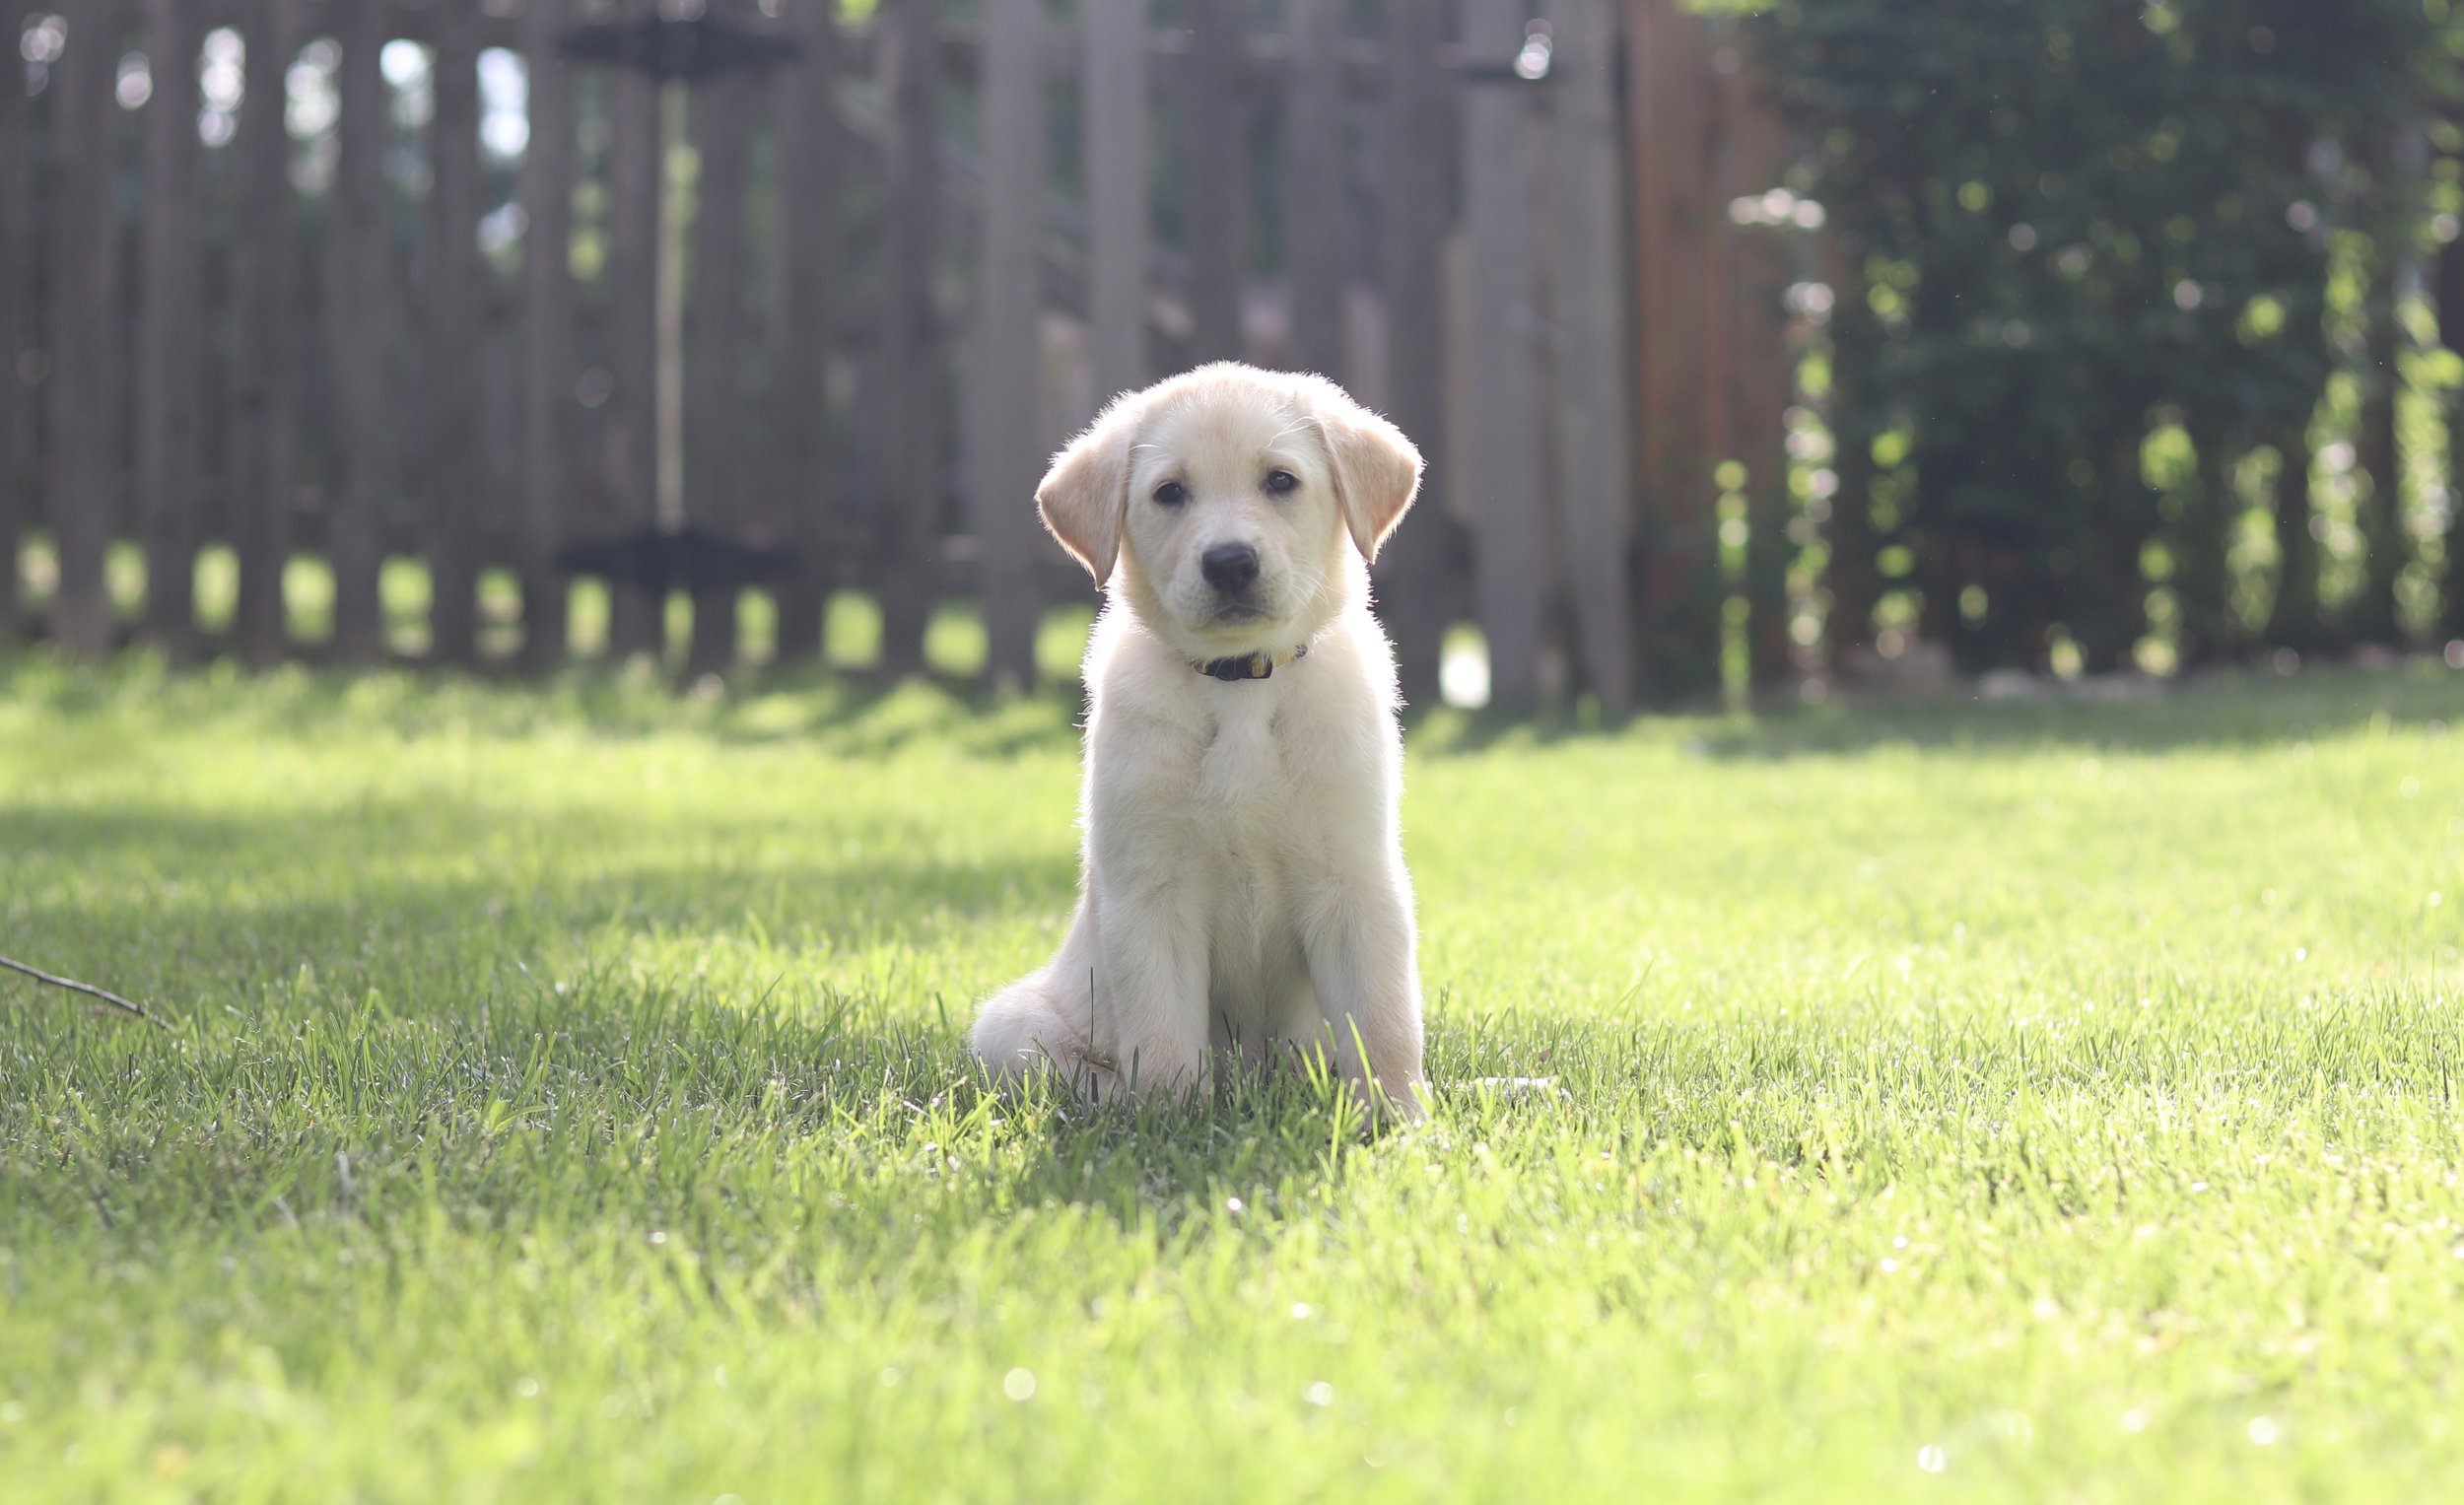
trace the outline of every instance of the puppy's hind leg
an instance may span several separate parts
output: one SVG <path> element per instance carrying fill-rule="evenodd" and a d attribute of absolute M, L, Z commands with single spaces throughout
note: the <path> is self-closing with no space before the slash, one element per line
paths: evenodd
<path fill-rule="evenodd" d="M 1049 972 L 1038 972 L 1009 986 L 984 1002 L 970 1038 L 973 1051 L 1004 1083 L 1014 1083 L 1031 1074 L 1057 1068 L 1065 1076 L 1083 1068 L 1087 1051 L 1087 1026 L 1083 1008 L 1072 1011 L 1050 982 Z"/>

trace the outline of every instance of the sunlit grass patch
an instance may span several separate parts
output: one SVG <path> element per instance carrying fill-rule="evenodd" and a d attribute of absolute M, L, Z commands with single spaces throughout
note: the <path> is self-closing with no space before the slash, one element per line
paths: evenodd
<path fill-rule="evenodd" d="M 654 664 L 512 690 L 421 675 L 75 670 L 39 657 L 0 671 L 0 949 L 139 995 L 178 1020 L 164 1033 L 112 1022 L 20 981 L 0 981 L 0 1492 L 8 1497 L 1004 1498 L 1893 1498 L 1946 1487 L 1978 1498 L 2449 1497 L 2461 1480 L 2453 1376 L 2464 1371 L 2464 673 L 2306 676 L 2120 704 L 2042 703 L 1653 719 L 1605 734 L 1444 711 L 1416 720 L 1406 807 L 1441 1113 L 1426 1129 L 1369 1137 L 1312 1081 L 1240 1079 L 1204 1103 L 1111 1111 L 988 1093 L 961 1049 L 973 1000 L 1048 955 L 1075 894 L 1076 700 L 763 673 L 681 698 Z M 829 626 L 836 657 L 863 604 L 842 597 Z"/>

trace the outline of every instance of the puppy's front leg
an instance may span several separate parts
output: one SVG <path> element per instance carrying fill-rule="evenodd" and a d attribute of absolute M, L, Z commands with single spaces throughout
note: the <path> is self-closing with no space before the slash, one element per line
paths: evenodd
<path fill-rule="evenodd" d="M 1154 870 L 1149 864 L 1124 863 L 1129 871 L 1106 870 L 1095 898 L 1101 940 L 1101 960 L 1094 982 L 1090 1012 L 1091 1059 L 1099 1071 L 1098 1095 L 1187 1094 L 1203 1083 L 1208 1049 L 1205 934 L 1196 897 L 1172 873 Z"/>
<path fill-rule="evenodd" d="M 1399 864 L 1372 885 L 1329 885 L 1314 906 L 1304 945 L 1312 983 L 1339 1069 L 1379 1112 L 1392 1111 L 1408 1123 L 1426 1118 L 1422 1025 L 1410 887 Z"/>

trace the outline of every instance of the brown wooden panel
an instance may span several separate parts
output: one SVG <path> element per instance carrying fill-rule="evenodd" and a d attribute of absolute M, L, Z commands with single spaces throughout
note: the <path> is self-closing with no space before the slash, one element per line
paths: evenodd
<path fill-rule="evenodd" d="M 1608 712 L 1622 712 L 1633 703 L 1626 571 L 1631 464 L 1627 449 L 1627 275 L 1622 237 L 1619 124 L 1611 89 L 1618 37 L 1612 0 L 1556 0 L 1549 8 L 1555 28 L 1557 136 L 1551 213 L 1559 366 L 1554 397 L 1555 445 L 1564 574 L 1571 587 L 1585 685 Z"/>
<path fill-rule="evenodd" d="M 198 62 L 204 32 L 194 7 L 183 0 L 147 0 L 145 40 L 153 88 L 144 115 L 145 190 L 137 400 L 137 515 L 146 559 L 145 633 L 176 661 L 193 656 L 196 637 L 193 586 L 200 480 L 204 466 L 201 390 L 205 375 L 203 333 L 205 283 L 198 115 L 200 103 Z"/>
<path fill-rule="evenodd" d="M 391 131 L 389 94 L 379 63 L 386 33 L 379 6 L 345 6 L 335 18 L 340 28 L 338 149 L 327 240 L 327 347 L 333 380 L 337 484 L 328 499 L 326 547 L 334 578 L 334 654 L 342 663 L 372 663 L 383 650 L 378 590 L 382 518 L 393 466 L 389 443 L 395 421 L 385 382 L 385 338 L 397 292 L 389 250 L 384 158 Z"/>
<path fill-rule="evenodd" d="M 751 173 L 752 113 L 758 97 L 738 79 L 703 87 L 690 97 L 691 135 L 700 163 L 690 263 L 685 382 L 686 511 L 691 521 L 723 534 L 738 534 L 745 524 L 741 456 L 748 252 L 746 215 Z M 696 593 L 687 673 L 723 673 L 738 653 L 737 589 L 720 587 Z M 712 8 L 716 16 L 742 24 L 752 7 L 719 0 Z"/>
<path fill-rule="evenodd" d="M 1289 293 L 1285 364 L 1341 379 L 1344 376 L 1343 290 L 1349 218 L 1344 197 L 1347 148 L 1340 53 L 1343 0 L 1289 0 L 1286 11 L 1291 79 L 1285 92 L 1282 138 L 1283 258 Z"/>
<path fill-rule="evenodd" d="M 609 80 L 612 137 L 609 156 L 610 233 L 607 346 L 614 388 L 608 408 L 607 484 L 610 511 L 592 533 L 602 536 L 650 527 L 657 517 L 660 442 L 658 423 L 658 263 L 664 187 L 660 91 L 646 77 L 626 69 Z M 661 651 L 663 602 L 638 587 L 620 586 L 612 589 L 609 651 L 615 658 Z M 620 11 L 628 20 L 650 14 L 656 0 L 631 0 Z"/>
<path fill-rule="evenodd" d="M 104 553 L 121 516 L 125 482 L 120 400 L 127 363 L 121 356 L 123 250 L 116 187 L 121 171 L 115 82 L 126 12 L 121 0 L 79 0 L 60 8 L 68 29 L 66 47 L 51 76 L 55 176 L 53 245 L 56 290 L 50 298 L 48 411 L 52 480 L 47 501 L 59 571 L 52 610 L 53 638 L 68 652 L 99 657 L 111 646 L 113 621 L 104 580 Z"/>
<path fill-rule="evenodd" d="M 980 114 L 987 204 L 979 254 L 976 343 L 969 362 L 975 532 L 981 543 L 981 602 L 988 635 L 987 674 L 993 682 L 1027 686 L 1035 676 L 1034 639 L 1041 606 L 1032 578 L 1039 531 L 1032 501 L 1042 467 L 1036 429 L 1040 366 L 1037 245 L 1045 194 L 1045 82 L 1041 54 L 1044 29 L 1040 4 L 1018 3 L 988 10 Z"/>
<path fill-rule="evenodd" d="M 445 665 L 475 666 L 478 660 L 477 581 L 483 527 L 491 518 L 479 384 L 488 274 L 476 242 L 482 196 L 477 59 L 479 48 L 476 6 L 445 6 L 437 19 L 430 144 L 432 178 L 424 313 L 428 334 L 424 379 L 428 420 L 425 548 L 433 581 L 431 615 L 433 657 Z"/>
<path fill-rule="evenodd" d="M 1680 682 L 1643 687 L 1652 693 L 1681 693 L 1716 682 L 1719 628 L 1708 400 L 1716 385 L 1705 371 L 1711 310 L 1702 283 L 1715 214 L 1708 162 L 1711 51 L 1700 22 L 1674 0 L 1633 0 L 1628 9 L 1628 153 L 1634 260 L 1631 323 L 1638 352 L 1634 397 L 1639 533 L 1643 567 L 1634 623 L 1639 680 L 1659 672 Z"/>
<path fill-rule="evenodd" d="M 932 584 L 942 532 L 945 484 L 943 356 L 946 344 L 933 299 L 932 281 L 939 257 L 939 144 L 941 74 L 936 30 L 940 0 L 888 0 L 881 11 L 880 78 L 885 127 L 880 162 L 885 220 L 880 250 L 879 337 L 872 352 L 874 445 L 886 515 L 884 569 L 880 572 L 882 619 L 881 668 L 890 675 L 912 673 L 923 668 L 923 640 L 934 603 Z"/>
<path fill-rule="evenodd" d="M 1464 103 L 1463 177 L 1469 346 L 1458 357 L 1468 395 L 1462 410 L 1467 467 L 1461 490 L 1473 529 L 1475 601 L 1488 649 L 1491 704 L 1503 708 L 1529 708 L 1540 700 L 1542 622 L 1552 581 L 1540 390 L 1540 315 L 1532 234 L 1537 217 L 1531 86 L 1507 80 L 1471 85 Z M 1523 46 L 1527 6 L 1523 0 L 1463 0 L 1461 10 L 1466 53 L 1485 65 L 1505 67 Z"/>
<path fill-rule="evenodd" d="M 245 30 L 246 79 L 235 143 L 240 199 L 235 253 L 239 325 L 234 380 L 235 545 L 240 571 L 233 642 L 243 660 L 260 667 L 280 662 L 289 650 L 282 584 L 291 550 L 296 411 L 296 233 L 286 118 L 286 77 L 301 42 L 296 0 L 253 0 Z"/>
<path fill-rule="evenodd" d="M 528 138 L 515 192 L 525 214 L 522 289 L 524 343 L 521 527 L 519 555 L 523 624 L 522 667 L 535 673 L 563 662 L 568 639 L 568 587 L 554 561 L 566 529 L 573 476 L 576 404 L 575 319 L 571 252 L 577 152 L 573 70 L 557 50 L 570 18 L 568 0 L 525 0 L 521 37 L 527 68 Z"/>
<path fill-rule="evenodd" d="M 1247 156 L 1250 98 L 1245 86 L 1247 40 L 1242 0 L 1187 0 L 1192 38 L 1179 93 L 1181 149 L 1184 175 L 1183 222 L 1192 277 L 1193 360 L 1239 359 L 1244 353 L 1241 303 L 1248 265 Z"/>
<path fill-rule="evenodd" d="M 1085 168 L 1088 220 L 1090 354 L 1097 400 L 1146 384 L 1152 375 L 1147 336 L 1152 139 L 1148 72 L 1148 0 L 1081 0 L 1085 61 Z"/>
<path fill-rule="evenodd" d="M 1381 616 L 1395 643 L 1403 694 L 1411 705 L 1434 705 L 1438 697 L 1441 648 L 1450 608 L 1447 497 L 1454 480 L 1443 473 L 1447 312 L 1442 263 L 1450 170 L 1446 103 L 1436 47 L 1446 22 L 1446 8 L 1415 0 L 1386 0 L 1385 13 L 1388 73 L 1381 117 L 1380 183 L 1380 259 L 1386 318 L 1385 399 L 1389 414 L 1431 462 L 1413 513 L 1385 548 L 1376 571 Z"/>
<path fill-rule="evenodd" d="M 795 65 L 782 69 L 776 89 L 777 154 L 783 315 L 774 336 L 776 389 L 773 430 L 785 474 L 781 494 L 789 514 L 785 533 L 798 556 L 797 574 L 779 590 L 778 656 L 783 663 L 820 658 L 831 564 L 839 546 L 837 466 L 828 383 L 839 308 L 835 287 L 845 264 L 839 200 L 843 136 L 835 111 L 839 63 L 836 0 L 789 0 L 788 24 L 804 54 Z"/>

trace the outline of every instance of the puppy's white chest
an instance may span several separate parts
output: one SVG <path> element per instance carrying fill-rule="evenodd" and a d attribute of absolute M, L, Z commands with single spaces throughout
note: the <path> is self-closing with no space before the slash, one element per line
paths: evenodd
<path fill-rule="evenodd" d="M 1270 695 L 1242 693 L 1254 687 L 1239 684 L 1223 697 L 1213 733 L 1202 756 L 1198 785 L 1201 798 L 1209 805 L 1236 817 L 1256 801 L 1276 799 L 1287 791 L 1288 776 Z"/>

